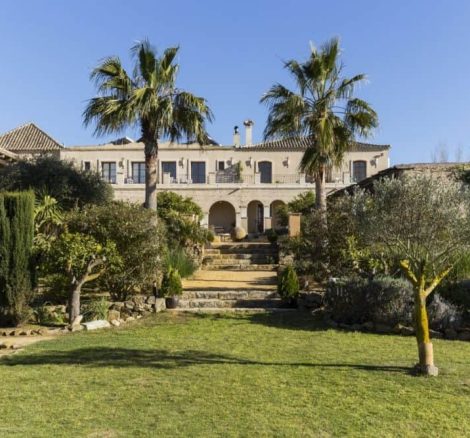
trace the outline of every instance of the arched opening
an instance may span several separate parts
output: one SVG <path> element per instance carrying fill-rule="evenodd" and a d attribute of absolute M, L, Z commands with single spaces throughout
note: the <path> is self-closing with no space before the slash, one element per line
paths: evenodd
<path fill-rule="evenodd" d="M 236 220 L 236 214 L 235 209 L 232 204 L 226 201 L 218 201 L 212 205 L 209 211 L 209 227 L 214 229 L 215 234 L 226 233 L 230 233 L 235 226 Z"/>
<path fill-rule="evenodd" d="M 260 175 L 260 182 L 263 183 L 272 183 L 272 163 L 268 161 L 261 161 L 258 163 L 258 167 Z"/>
<path fill-rule="evenodd" d="M 272 228 L 275 230 L 282 228 L 283 226 L 279 213 L 279 208 L 285 205 L 284 201 L 276 200 L 271 203 L 270 207 L 272 222 Z"/>
<path fill-rule="evenodd" d="M 264 209 L 263 204 L 259 201 L 255 200 L 250 202 L 247 207 L 247 211 L 248 233 L 253 234 L 262 233 L 264 230 Z"/>
<path fill-rule="evenodd" d="M 353 180 L 354 182 L 358 182 L 366 178 L 367 176 L 367 163 L 368 162 L 360 160 L 362 161 L 354 161 L 353 164 Z"/>

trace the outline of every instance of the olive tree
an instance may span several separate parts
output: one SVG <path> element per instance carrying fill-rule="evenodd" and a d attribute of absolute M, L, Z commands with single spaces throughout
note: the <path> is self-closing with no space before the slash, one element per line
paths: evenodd
<path fill-rule="evenodd" d="M 358 231 L 370 248 L 378 247 L 387 249 L 390 258 L 396 257 L 403 275 L 411 283 L 414 293 L 414 316 L 419 356 L 418 370 L 424 374 L 437 375 L 437 369 L 434 365 L 432 344 L 430 338 L 426 299 L 449 273 L 470 244 L 470 191 L 459 182 L 430 175 L 417 175 L 376 181 L 371 192 L 358 191 L 352 196 L 351 213 L 358 222 Z"/>

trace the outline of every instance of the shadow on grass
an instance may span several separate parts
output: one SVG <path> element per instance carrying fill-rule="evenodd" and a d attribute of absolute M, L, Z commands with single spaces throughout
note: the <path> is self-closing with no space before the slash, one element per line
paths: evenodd
<path fill-rule="evenodd" d="M 204 365 L 242 365 L 265 366 L 297 367 L 345 369 L 353 369 L 369 371 L 409 373 L 411 369 L 404 367 L 354 364 L 324 363 L 269 362 L 245 359 L 229 355 L 216 354 L 195 350 L 190 350 L 179 352 L 173 352 L 166 350 L 151 350 L 99 347 L 62 351 L 50 351 L 29 355 L 19 355 L 7 358 L 0 364 L 5 366 L 52 365 L 79 365 L 93 367 L 117 367 L 121 368 L 134 367 L 164 369 L 174 369 L 191 366 Z"/>

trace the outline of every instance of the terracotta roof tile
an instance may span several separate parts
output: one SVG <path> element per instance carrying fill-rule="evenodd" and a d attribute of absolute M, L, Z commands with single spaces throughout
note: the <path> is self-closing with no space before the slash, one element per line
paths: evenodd
<path fill-rule="evenodd" d="M 268 141 L 248 146 L 240 146 L 244 149 L 255 150 L 303 150 L 307 148 L 309 144 L 309 137 L 292 137 L 290 138 Z M 360 142 L 354 142 L 354 145 L 351 150 L 354 151 L 382 151 L 387 150 L 391 147 L 388 145 L 379 145 Z"/>
<path fill-rule="evenodd" d="M 17 152 L 28 151 L 36 151 L 40 152 L 45 151 L 54 151 L 59 150 L 64 147 L 33 123 L 28 123 L 11 130 L 0 136 L 0 148 L 3 148 L 9 151 Z"/>

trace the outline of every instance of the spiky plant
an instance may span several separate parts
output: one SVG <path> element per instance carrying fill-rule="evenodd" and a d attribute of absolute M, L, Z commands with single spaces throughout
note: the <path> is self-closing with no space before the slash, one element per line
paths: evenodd
<path fill-rule="evenodd" d="M 135 62 L 133 74 L 128 74 L 118 57 L 107 57 L 91 72 L 91 79 L 95 81 L 99 95 L 89 101 L 83 114 L 85 126 L 95 122 L 95 134 L 100 135 L 121 132 L 128 127 L 139 127 L 141 132 L 141 140 L 145 146 L 145 165 L 146 169 L 145 186 L 145 207 L 156 210 L 157 166 L 159 140 L 165 138 L 175 141 L 185 138 L 195 140 L 202 145 L 207 143 L 208 137 L 205 127 L 205 123 L 212 120 L 212 113 L 207 104 L 206 99 L 176 88 L 176 78 L 180 66 L 174 61 L 180 47 L 168 47 L 160 57 L 147 39 L 138 43 L 131 49 Z"/>

